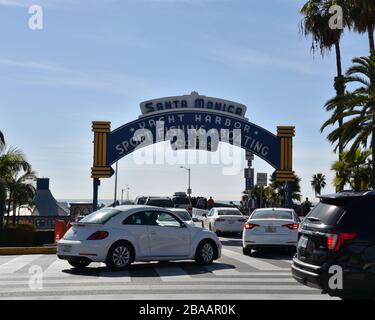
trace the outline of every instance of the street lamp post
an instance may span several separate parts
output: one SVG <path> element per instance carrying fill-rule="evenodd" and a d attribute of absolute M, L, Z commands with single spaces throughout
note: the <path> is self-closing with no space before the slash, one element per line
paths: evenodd
<path fill-rule="evenodd" d="M 190 166 L 189 168 L 182 166 L 179 167 L 182 169 L 184 169 L 188 171 L 188 189 L 187 191 L 188 195 L 190 201 L 191 198 L 191 192 L 192 194 L 191 185 L 191 170 Z"/>

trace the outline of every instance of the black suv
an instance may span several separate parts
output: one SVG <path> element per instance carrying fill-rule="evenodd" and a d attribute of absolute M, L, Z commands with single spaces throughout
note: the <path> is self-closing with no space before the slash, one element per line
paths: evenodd
<path fill-rule="evenodd" d="M 297 253 L 293 259 L 292 269 L 293 277 L 299 282 L 305 285 L 321 289 L 324 293 L 344 299 L 375 299 L 375 191 L 366 191 L 358 192 L 346 191 L 339 193 L 320 197 L 320 202 L 306 217 L 300 226 Z M 338 280 L 341 273 L 343 281 Z"/>

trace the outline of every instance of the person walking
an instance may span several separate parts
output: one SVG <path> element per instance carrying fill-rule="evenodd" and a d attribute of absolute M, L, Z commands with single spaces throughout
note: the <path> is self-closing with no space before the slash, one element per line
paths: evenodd
<path fill-rule="evenodd" d="M 207 201 L 207 205 L 208 209 L 211 209 L 212 208 L 214 204 L 214 201 L 211 195 L 210 197 Z"/>

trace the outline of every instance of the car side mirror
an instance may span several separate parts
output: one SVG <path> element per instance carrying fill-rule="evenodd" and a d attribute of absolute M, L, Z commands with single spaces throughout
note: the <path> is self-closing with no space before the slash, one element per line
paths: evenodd
<path fill-rule="evenodd" d="M 204 218 L 207 218 L 207 214 L 202 214 L 203 219 Z"/>

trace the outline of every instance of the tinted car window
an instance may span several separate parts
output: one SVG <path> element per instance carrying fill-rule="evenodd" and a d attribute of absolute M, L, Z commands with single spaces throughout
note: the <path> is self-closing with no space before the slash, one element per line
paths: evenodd
<path fill-rule="evenodd" d="M 189 205 L 190 203 L 189 198 L 185 197 L 177 197 L 173 198 L 173 200 L 174 204 L 181 205 Z"/>
<path fill-rule="evenodd" d="M 123 224 L 132 225 L 144 225 L 146 224 L 146 220 L 144 212 L 139 212 L 141 213 L 136 213 L 130 216 L 124 220 Z"/>
<path fill-rule="evenodd" d="M 293 219 L 293 217 L 292 212 L 288 211 L 280 210 L 262 210 L 260 211 L 255 211 L 251 217 L 251 219 Z"/>
<path fill-rule="evenodd" d="M 147 201 L 147 205 L 161 207 L 169 208 L 173 208 L 174 206 L 172 200 L 168 199 L 150 199 Z"/>
<path fill-rule="evenodd" d="M 354 231 L 367 230 L 373 232 L 375 225 L 375 199 L 361 199 L 359 200 L 355 200 L 348 204 L 347 208 L 343 216 L 338 222 L 338 224 L 348 230 Z"/>
<path fill-rule="evenodd" d="M 242 213 L 240 211 L 232 210 L 218 210 L 218 214 L 219 216 L 234 215 L 242 216 Z"/>
<path fill-rule="evenodd" d="M 145 212 L 145 217 L 147 225 L 155 226 L 172 227 L 180 227 L 181 225 L 180 221 L 179 221 L 174 217 L 168 213 L 163 212 L 151 211 L 149 212 Z"/>
<path fill-rule="evenodd" d="M 94 212 L 88 215 L 78 222 L 80 222 L 94 224 L 104 224 L 110 220 L 112 218 L 121 212 L 121 211 L 110 208 L 105 208 Z"/>
<path fill-rule="evenodd" d="M 136 204 L 140 205 L 144 205 L 146 202 L 147 198 L 145 197 L 140 197 L 142 198 L 138 198 Z"/>
<path fill-rule="evenodd" d="M 340 203 L 335 203 L 327 201 L 322 201 L 315 207 L 311 211 L 306 217 L 306 221 L 312 222 L 323 223 L 327 225 L 335 225 L 343 214 L 345 209 L 345 205 Z"/>

